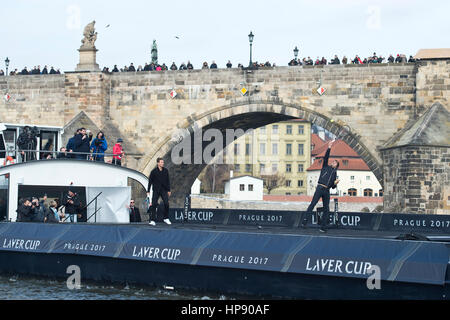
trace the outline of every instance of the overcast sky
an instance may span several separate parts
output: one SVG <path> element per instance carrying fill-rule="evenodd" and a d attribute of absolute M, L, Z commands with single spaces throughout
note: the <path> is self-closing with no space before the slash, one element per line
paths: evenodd
<path fill-rule="evenodd" d="M 450 42 L 450 1 L 381 0 L 376 1 L 360 0 L 283 1 L 238 1 L 234 0 L 220 1 L 200 1 L 174 0 L 170 1 L 144 0 L 110 1 L 88 0 L 15 0 L 1 2 L 0 33 L 0 69 L 5 69 L 4 61 L 7 56 L 11 62 L 9 70 L 37 65 L 52 65 L 64 71 L 73 71 L 79 61 L 78 49 L 81 43 L 83 29 L 91 20 L 96 20 L 97 42 L 97 61 L 101 67 L 117 64 L 120 68 L 133 62 L 135 67 L 151 60 L 151 49 L 153 38 L 157 40 L 159 61 L 167 64 L 191 61 L 195 68 L 200 68 L 203 61 L 210 63 L 214 59 L 219 67 L 224 67 L 229 58 L 235 67 L 239 62 L 245 65 L 249 63 L 249 48 L 248 35 L 251 30 L 254 34 L 253 61 L 269 61 L 278 65 L 286 65 L 293 56 L 293 50 L 296 45 L 300 49 L 299 57 L 311 56 L 314 60 L 317 56 L 331 59 L 334 55 L 352 57 L 356 54 L 365 58 L 375 52 L 384 56 L 400 54 L 413 55 L 421 48 L 450 48 Z"/>

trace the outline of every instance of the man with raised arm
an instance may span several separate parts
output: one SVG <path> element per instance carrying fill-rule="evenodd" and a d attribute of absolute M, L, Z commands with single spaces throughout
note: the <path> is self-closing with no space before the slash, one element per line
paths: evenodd
<path fill-rule="evenodd" d="M 308 220 L 308 216 L 311 215 L 314 208 L 320 198 L 322 198 L 323 206 L 323 212 L 321 225 L 320 230 L 322 232 L 326 232 L 325 228 L 329 217 L 330 188 L 336 188 L 337 184 L 339 183 L 339 179 L 337 179 L 337 170 L 339 166 L 339 162 L 337 160 L 333 160 L 329 166 L 328 162 L 330 153 L 334 140 L 328 143 L 328 148 L 324 157 L 323 162 L 322 168 L 319 177 L 318 184 L 315 191 L 313 198 L 306 212 L 307 217 L 302 214 L 302 226 L 306 226 Z"/>

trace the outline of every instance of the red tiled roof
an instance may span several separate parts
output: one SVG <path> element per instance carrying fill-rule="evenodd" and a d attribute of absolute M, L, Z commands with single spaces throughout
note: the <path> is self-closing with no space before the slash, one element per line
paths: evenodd
<path fill-rule="evenodd" d="M 341 140 L 336 140 L 331 148 L 330 157 L 358 157 L 359 159 L 359 155 L 348 145 L 343 141 Z M 317 150 L 316 157 L 324 157 L 328 147 L 328 143 L 322 146 Z"/>
<path fill-rule="evenodd" d="M 337 160 L 340 164 L 338 170 L 345 170 L 366 171 L 370 171 L 370 170 L 366 163 L 360 158 L 354 159 L 356 158 L 339 158 L 331 157 L 331 155 L 328 162 L 330 163 L 334 160 Z M 308 171 L 321 170 L 322 166 L 323 158 L 317 158 L 310 167 L 306 169 Z"/>
<path fill-rule="evenodd" d="M 312 196 L 302 195 L 264 195 L 263 198 L 264 201 L 292 202 L 309 202 L 312 200 Z M 338 198 L 339 202 L 364 203 L 383 203 L 383 197 L 361 197 L 343 196 L 339 196 L 339 197 L 331 195 L 331 198 Z"/>
<path fill-rule="evenodd" d="M 311 137 L 311 145 L 315 146 L 311 153 L 313 155 L 317 154 L 315 152 L 315 150 L 316 150 L 326 143 L 325 141 L 320 138 L 317 134 L 312 134 Z"/>

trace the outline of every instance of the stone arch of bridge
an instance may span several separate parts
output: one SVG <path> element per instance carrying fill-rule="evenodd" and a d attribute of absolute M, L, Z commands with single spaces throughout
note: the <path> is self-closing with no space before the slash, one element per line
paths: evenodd
<path fill-rule="evenodd" d="M 291 104 L 280 101 L 264 100 L 253 100 L 248 98 L 235 101 L 227 105 L 215 108 L 201 114 L 193 114 L 178 124 L 176 128 L 165 136 L 157 140 L 153 147 L 141 161 L 140 171 L 148 175 L 155 166 L 157 157 L 165 159 L 165 166 L 169 169 L 172 183 L 172 192 L 175 205 L 181 205 L 185 194 L 189 192 L 192 185 L 195 180 L 208 163 L 194 164 L 174 164 L 171 159 L 172 149 L 180 143 L 181 137 L 193 139 L 194 133 L 199 130 L 203 132 L 209 129 L 220 129 L 223 133 L 225 129 L 241 129 L 245 131 L 252 128 L 257 128 L 268 124 L 291 119 L 303 119 L 323 128 L 336 135 L 347 124 L 340 121 L 335 121 L 326 113 L 320 113 L 297 104 Z M 350 127 L 351 132 L 342 139 L 360 155 L 375 175 L 379 182 L 383 186 L 382 166 L 374 155 L 364 144 L 360 135 Z M 192 158 L 194 160 L 194 148 L 191 148 Z"/>

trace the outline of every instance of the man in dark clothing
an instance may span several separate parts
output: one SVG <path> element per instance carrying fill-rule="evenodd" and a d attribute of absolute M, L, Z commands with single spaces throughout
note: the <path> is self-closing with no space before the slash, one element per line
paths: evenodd
<path fill-rule="evenodd" d="M 339 183 L 339 179 L 337 179 L 337 171 L 339 164 L 337 160 L 332 161 L 331 165 L 328 165 L 328 161 L 330 153 L 331 147 L 333 145 L 333 141 L 328 143 L 328 148 L 324 157 L 323 162 L 322 168 L 320 174 L 317 187 L 312 200 L 306 212 L 307 216 L 312 215 L 313 209 L 321 197 L 323 204 L 323 212 L 320 230 L 321 232 L 325 232 L 326 224 L 329 218 L 329 210 L 330 192 L 330 188 L 336 188 L 337 184 Z M 308 217 L 303 217 L 304 214 L 302 214 L 302 226 L 306 226 Z"/>
<path fill-rule="evenodd" d="M 232 68 L 232 64 L 230 60 L 229 59 L 226 65 L 227 68 Z"/>
<path fill-rule="evenodd" d="M 88 157 L 90 153 L 90 142 L 92 139 L 92 133 L 90 133 L 88 137 L 87 132 L 85 128 L 81 128 L 78 134 L 74 137 L 73 144 L 73 151 L 76 152 L 85 153 L 83 154 L 75 154 L 75 158 L 78 159 L 84 160 L 88 159 Z"/>
<path fill-rule="evenodd" d="M 39 136 L 39 132 L 36 127 L 32 128 L 25 126 L 22 131 L 17 140 L 17 145 L 20 152 L 22 158 L 22 162 L 28 161 L 36 159 L 36 153 L 31 150 L 36 150 L 37 144 L 37 137 Z"/>
<path fill-rule="evenodd" d="M 25 199 L 18 207 L 16 211 L 17 213 L 17 217 L 16 221 L 19 222 L 30 222 L 33 220 L 34 210 L 33 210 L 31 201 L 29 199 Z"/>
<path fill-rule="evenodd" d="M 169 172 L 164 166 L 164 160 L 161 158 L 157 158 L 157 165 L 151 172 L 149 178 L 149 182 L 147 192 L 147 196 L 150 196 L 150 190 L 153 185 L 153 192 L 150 209 L 150 219 L 149 225 L 155 225 L 156 215 L 156 209 L 158 205 L 158 200 L 160 196 L 164 203 L 164 222 L 169 225 L 172 224 L 168 218 L 169 206 L 169 196 L 171 195 L 170 186 Z"/>
<path fill-rule="evenodd" d="M 47 66 L 44 66 L 43 71 L 42 69 L 42 74 L 46 74 L 44 75 L 48 74 L 48 71 Z"/>
<path fill-rule="evenodd" d="M 44 197 L 40 202 L 38 198 L 34 198 L 32 201 L 32 207 L 34 211 L 33 220 L 31 221 L 36 222 L 43 222 L 46 215 L 46 211 L 47 211 L 44 205 L 44 201 L 48 198 L 45 196 Z"/>
<path fill-rule="evenodd" d="M 139 208 L 135 207 L 135 201 L 132 199 L 130 202 L 129 212 L 130 216 L 130 222 L 141 222 L 141 218 Z"/>
<path fill-rule="evenodd" d="M 74 134 L 68 141 L 66 147 L 66 149 L 69 154 L 66 156 L 69 158 L 75 158 L 75 155 L 71 154 L 74 150 L 74 141 L 75 137 L 79 134 L 80 130 L 81 129 L 77 129 L 77 130 Z"/>
<path fill-rule="evenodd" d="M 69 216 L 69 218 L 70 222 L 77 222 L 77 218 L 81 218 L 80 210 L 81 204 L 78 198 L 78 195 L 71 190 L 69 189 L 68 193 L 64 196 L 63 202 L 62 202 L 65 207 L 65 214 Z"/>
<path fill-rule="evenodd" d="M 193 70 L 193 66 L 188 59 L 187 68 L 189 70 Z"/>
<path fill-rule="evenodd" d="M 170 68 L 170 70 L 178 70 L 177 66 L 176 66 L 175 62 L 173 62 Z"/>
<path fill-rule="evenodd" d="M 217 65 L 214 60 L 210 66 L 210 69 L 217 69 Z"/>
<path fill-rule="evenodd" d="M 49 74 L 57 74 L 53 67 L 53 65 L 50 70 Z"/>

